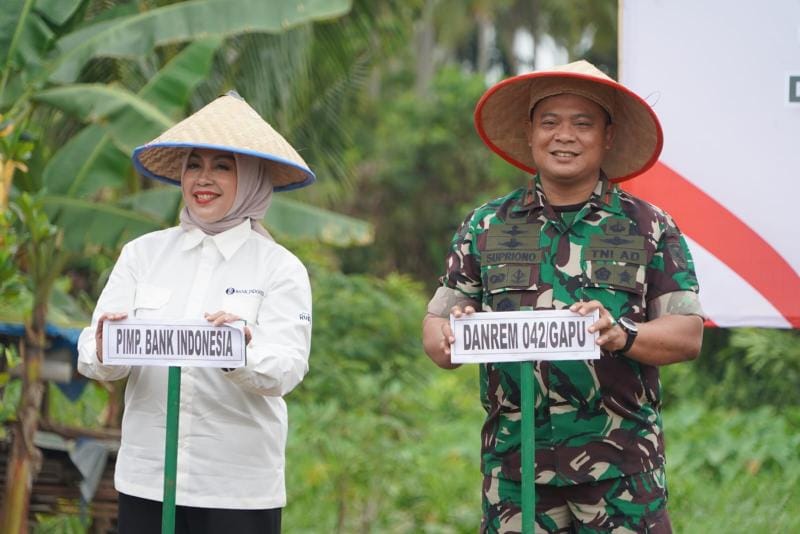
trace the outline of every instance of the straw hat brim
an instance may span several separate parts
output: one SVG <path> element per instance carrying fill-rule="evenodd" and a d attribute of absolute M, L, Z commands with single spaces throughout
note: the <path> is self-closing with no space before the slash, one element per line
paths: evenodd
<path fill-rule="evenodd" d="M 315 175 L 295 149 L 237 94 L 232 92 L 216 99 L 201 109 L 170 128 L 154 140 L 134 150 L 132 157 L 135 168 L 144 176 L 175 185 L 180 185 L 182 166 L 189 151 L 196 148 L 221 150 L 260 158 L 268 170 L 268 175 L 275 191 L 285 191 L 304 187 L 315 182 Z"/>
<path fill-rule="evenodd" d="M 586 74 L 553 70 L 528 73 L 504 80 L 488 89 L 478 102 L 474 114 L 475 125 L 480 137 L 489 148 L 510 163 L 530 173 L 536 173 L 536 165 L 525 134 L 525 124 L 529 119 L 530 103 L 558 94 L 574 93 L 594 100 L 604 107 L 611 106 L 610 112 L 615 129 L 615 140 L 603 161 L 602 168 L 611 181 L 618 182 L 630 179 L 646 171 L 657 161 L 663 146 L 663 133 L 658 119 L 650 105 L 633 92 L 598 71 L 599 75 Z M 593 98 L 594 93 L 605 94 L 608 98 Z"/>
<path fill-rule="evenodd" d="M 273 155 L 230 146 L 204 143 L 165 143 L 146 144 L 135 149 L 133 155 L 134 166 L 139 173 L 146 177 L 174 185 L 180 185 L 181 165 L 188 152 L 194 149 L 206 149 L 226 151 L 260 158 L 270 169 L 270 174 L 275 192 L 294 190 L 308 186 L 316 181 L 315 175 L 311 170 L 296 163 Z M 162 169 L 163 174 L 156 174 L 151 168 Z M 149 161 L 150 168 L 146 167 L 143 161 Z M 162 161 L 156 165 L 154 161 Z"/>

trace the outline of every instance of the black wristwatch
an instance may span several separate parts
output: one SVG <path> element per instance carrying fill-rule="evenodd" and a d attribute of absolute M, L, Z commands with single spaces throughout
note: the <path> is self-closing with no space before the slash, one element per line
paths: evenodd
<path fill-rule="evenodd" d="M 625 345 L 621 349 L 616 352 L 619 354 L 624 354 L 628 352 L 632 346 L 638 334 L 638 327 L 632 320 L 626 317 L 621 317 L 618 322 L 619 326 L 627 333 L 627 339 Z"/>

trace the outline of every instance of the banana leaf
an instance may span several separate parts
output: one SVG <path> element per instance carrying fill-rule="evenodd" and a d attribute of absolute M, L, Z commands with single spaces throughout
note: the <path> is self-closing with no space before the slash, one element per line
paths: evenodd
<path fill-rule="evenodd" d="M 33 0 L 4 0 L 2 9 L 0 9 L 0 64 L 5 78 L 10 67 L 16 63 L 18 67 L 21 58 L 17 55 L 21 40 L 25 31 L 26 25 L 29 23 L 30 15 L 34 2 Z"/>
<path fill-rule="evenodd" d="M 264 220 L 266 227 L 295 238 L 317 240 L 330 245 L 342 246 L 365 245 L 371 243 L 374 239 L 374 229 L 372 225 L 365 221 L 330 211 L 281 196 L 276 195 Z"/>
<path fill-rule="evenodd" d="M 351 6 L 351 0 L 308 0 L 301 2 L 290 0 L 239 0 L 235 2 L 228 0 L 191 0 L 186 2 L 165 6 L 134 15 L 92 25 L 65 36 L 57 42 L 58 53 L 49 66 L 51 83 L 69 83 L 75 81 L 86 62 L 95 57 L 105 57 L 130 58 L 142 56 L 158 46 L 189 41 L 212 36 L 227 36 L 252 32 L 276 33 L 306 22 L 337 17 L 348 12 Z"/>
<path fill-rule="evenodd" d="M 126 106 L 105 121 L 104 125 L 90 124 L 56 152 L 44 170 L 44 182 L 51 193 L 73 196 L 84 196 L 93 194 L 101 187 L 122 185 L 130 168 L 130 155 L 132 148 L 151 140 L 164 130 L 161 124 L 143 120 L 134 107 Z M 147 102 L 159 110 L 170 123 L 181 118 L 193 88 L 207 76 L 214 55 L 221 42 L 220 38 L 210 38 L 191 43 L 160 70 L 138 93 L 139 99 Z M 88 121 L 89 105 L 75 110 L 75 104 L 68 101 L 63 104 L 72 107 L 82 120 Z M 63 99 L 51 99 L 52 105 L 60 106 Z"/>
<path fill-rule="evenodd" d="M 36 0 L 36 11 L 38 12 L 51 23 L 57 26 L 62 26 L 74 15 L 86 0 Z"/>
<path fill-rule="evenodd" d="M 64 197 L 44 196 L 44 204 L 51 216 L 56 216 L 59 226 L 65 229 L 65 243 L 71 251 L 80 250 L 88 242 L 112 247 L 121 245 L 126 241 L 147 232 L 172 226 L 177 223 L 178 213 L 181 203 L 180 188 L 173 186 L 159 186 L 127 197 L 114 205 L 109 205 Z M 275 195 L 263 223 L 268 229 L 296 239 L 315 240 L 332 246 L 349 246 L 370 244 L 374 238 L 374 229 L 371 223 L 287 198 L 285 195 Z"/>
<path fill-rule="evenodd" d="M 172 120 L 149 102 L 124 88 L 101 84 L 72 84 L 67 86 L 40 91 L 34 96 L 34 100 L 46 103 L 90 122 L 99 122 L 126 107 L 130 107 L 138 112 L 142 121 L 152 123 L 162 128 L 167 128 L 172 125 Z"/>
<path fill-rule="evenodd" d="M 163 221 L 148 215 L 103 202 L 94 202 L 82 199 L 54 196 L 45 196 L 42 198 L 44 206 L 52 220 L 58 220 L 58 224 L 64 231 L 63 245 L 66 250 L 78 253 L 83 252 L 88 243 L 116 249 L 126 242 L 142 234 L 164 228 Z"/>
<path fill-rule="evenodd" d="M 49 192 L 54 195 L 65 195 L 75 197 L 90 196 L 103 187 L 117 188 L 124 185 L 126 175 L 131 169 L 130 158 L 114 146 L 105 128 L 97 125 L 89 125 L 74 136 L 55 153 L 46 166 L 43 172 L 43 181 Z"/>
<path fill-rule="evenodd" d="M 177 224 L 178 218 L 178 214 L 182 199 L 180 187 L 159 185 L 155 187 L 129 196 L 119 201 L 119 206 L 134 211 L 141 213 L 160 221 L 165 228 Z"/>

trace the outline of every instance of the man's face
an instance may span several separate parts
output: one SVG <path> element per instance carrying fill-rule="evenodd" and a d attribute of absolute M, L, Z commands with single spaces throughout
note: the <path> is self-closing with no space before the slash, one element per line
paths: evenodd
<path fill-rule="evenodd" d="M 613 140 L 613 125 L 608 124 L 608 117 L 604 109 L 596 103 L 586 98 L 571 94 L 563 94 L 545 98 L 535 105 L 533 114 L 527 133 L 534 160 L 542 181 L 562 185 L 584 185 L 597 180 L 603 159 Z"/>

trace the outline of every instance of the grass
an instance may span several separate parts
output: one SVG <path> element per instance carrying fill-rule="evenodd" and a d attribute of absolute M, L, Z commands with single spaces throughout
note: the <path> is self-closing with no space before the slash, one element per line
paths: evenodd
<path fill-rule="evenodd" d="M 721 533 L 729 534 L 792 533 L 800 532 L 800 479 L 797 475 L 789 476 L 775 472 L 761 472 L 754 475 L 745 475 L 724 483 L 706 477 L 700 472 L 694 476 L 670 477 L 670 515 L 675 533 L 694 534 Z"/>

